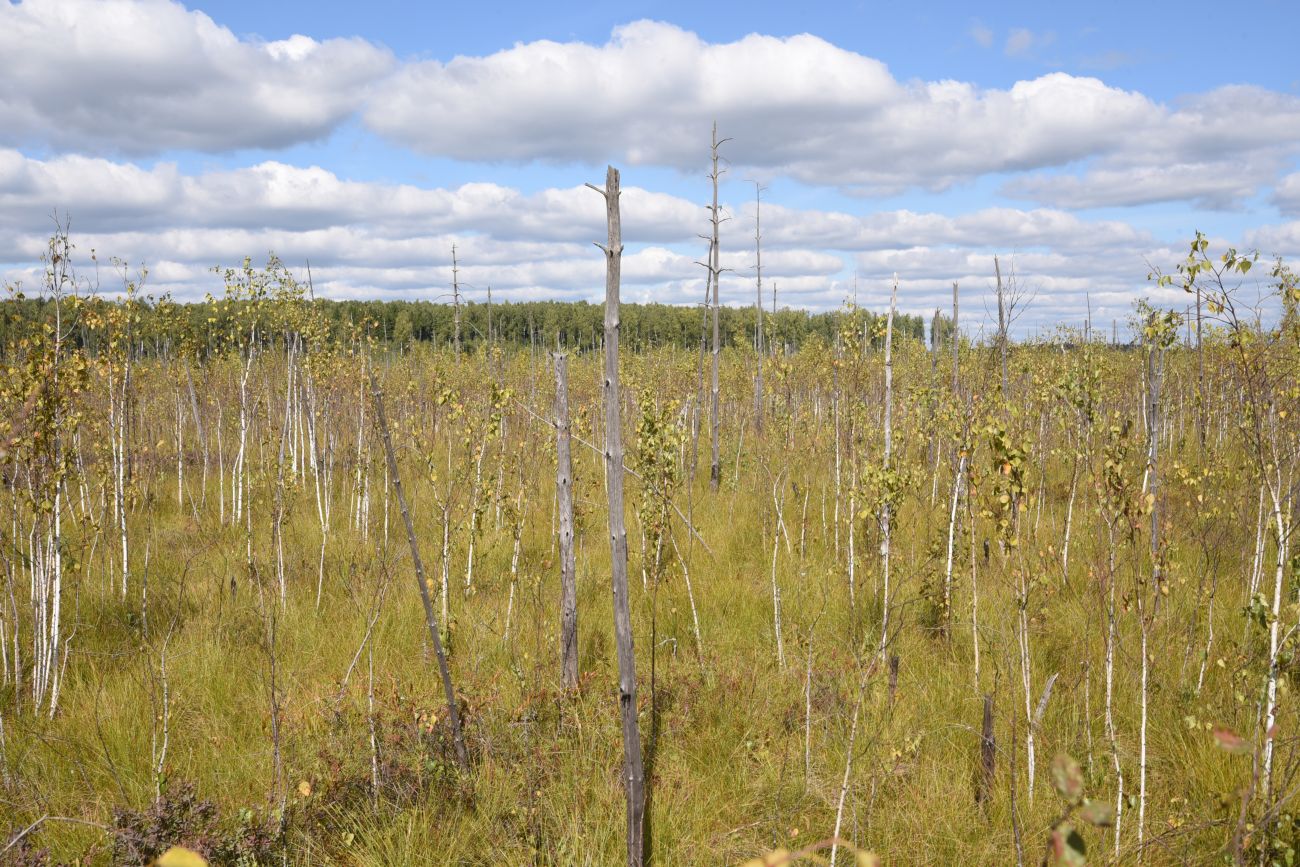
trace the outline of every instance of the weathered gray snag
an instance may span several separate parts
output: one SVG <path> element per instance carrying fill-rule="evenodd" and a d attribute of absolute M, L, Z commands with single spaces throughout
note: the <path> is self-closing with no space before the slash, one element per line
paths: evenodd
<path fill-rule="evenodd" d="M 886 474 L 891 470 L 892 440 L 893 369 L 892 364 L 892 350 L 893 328 L 897 297 L 897 276 L 895 273 L 887 321 L 884 352 L 884 379 L 885 391 L 883 467 Z M 881 504 L 880 517 L 882 536 L 880 551 L 882 560 L 882 627 L 879 650 L 882 659 L 888 646 L 889 614 L 891 593 L 890 579 L 892 534 L 891 530 L 893 503 L 887 499 Z"/>
<path fill-rule="evenodd" d="M 718 205 L 719 147 L 726 139 L 718 141 L 716 121 L 713 126 L 711 149 L 711 172 L 709 176 L 712 184 L 711 225 L 712 229 L 709 268 L 712 285 L 712 356 L 711 379 L 711 434 L 712 456 L 710 481 L 713 491 L 719 490 L 721 475 L 719 432 L 720 390 L 719 381 L 720 346 L 719 237 L 720 214 Z"/>
<path fill-rule="evenodd" d="M 571 454 L 567 372 L 567 355 L 558 352 L 555 356 L 556 390 L 555 404 L 557 448 L 557 479 L 562 597 L 561 603 L 562 625 L 562 684 L 567 689 L 575 688 L 578 683 L 577 606 L 575 570 Z"/>
<path fill-rule="evenodd" d="M 952 326 L 951 332 L 953 365 L 952 376 L 952 389 L 954 396 L 959 393 L 959 312 L 958 282 L 953 282 L 953 303 Z"/>
<path fill-rule="evenodd" d="M 984 694 L 980 752 L 980 772 L 977 783 L 976 802 L 982 804 L 990 801 L 995 774 L 996 744 L 993 725 L 994 711 L 994 700 L 992 694 Z"/>
<path fill-rule="evenodd" d="M 998 256 L 994 256 L 998 313 L 998 348 L 1000 357 L 1002 398 L 1004 402 L 1008 399 L 1007 344 L 1007 316 L 1005 294 Z"/>
<path fill-rule="evenodd" d="M 756 272 L 756 328 L 755 339 L 756 361 L 754 408 L 756 433 L 761 435 L 763 427 L 763 409 L 764 399 L 763 376 L 764 350 L 762 293 L 761 242 L 761 193 L 763 188 L 755 181 L 756 210 L 755 216 Z"/>
<path fill-rule="evenodd" d="M 459 355 L 461 348 L 461 323 L 460 300 L 458 274 L 459 273 L 456 247 L 453 243 L 452 248 L 453 303 L 454 307 L 454 345 L 455 351 Z"/>
<path fill-rule="evenodd" d="M 389 472 L 410 546 L 417 584 L 425 614 L 426 623 L 437 659 L 446 698 L 458 763 L 463 773 L 469 774 L 469 763 L 461 726 L 461 720 L 447 660 L 441 640 L 428 590 L 428 585 L 405 495 L 400 479 L 381 394 L 374 372 L 370 370 L 369 375 L 371 390 L 376 412 L 376 420 L 384 445 Z"/>
<path fill-rule="evenodd" d="M 637 715 L 635 660 L 627 582 L 627 542 L 624 515 L 623 477 L 618 356 L 619 342 L 619 298 L 622 255 L 619 172 L 611 166 L 607 170 L 606 186 L 603 191 L 593 185 L 587 185 L 604 195 L 607 207 L 608 245 L 599 245 L 605 254 L 607 267 L 604 327 L 604 391 L 606 442 L 605 452 L 615 633 L 619 674 L 619 694 L 625 764 L 625 784 L 627 800 L 627 862 L 630 867 L 641 867 L 643 855 L 644 771 Z M 716 358 L 715 354 L 715 404 L 716 408 Z"/>

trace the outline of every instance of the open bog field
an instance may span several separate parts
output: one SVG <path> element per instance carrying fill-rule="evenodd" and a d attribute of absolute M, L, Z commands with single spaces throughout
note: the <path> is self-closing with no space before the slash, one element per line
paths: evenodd
<path fill-rule="evenodd" d="M 931 343 L 851 306 L 833 317 L 834 332 L 773 351 L 731 342 L 715 356 L 701 348 L 648 345 L 617 359 L 634 711 L 622 717 L 611 564 L 606 355 L 571 336 L 561 385 L 549 333 L 521 343 L 488 329 L 460 346 L 393 338 L 375 322 L 328 323 L 300 292 L 249 293 L 236 274 L 233 293 L 183 324 L 163 306 L 66 298 L 40 316 L 7 312 L 5 339 L 0 811 L 6 862 L 144 863 L 178 843 L 220 863 L 615 864 L 626 855 L 625 740 L 630 717 L 643 763 L 645 853 L 654 864 L 738 863 L 782 849 L 849 864 L 854 846 L 889 863 L 1001 864 L 1087 857 L 1093 863 L 1291 863 L 1298 786 L 1294 511 L 1300 374 L 1294 299 L 1275 328 L 1259 326 L 1221 304 L 1199 324 L 1157 310 L 1138 311 L 1131 346 L 1070 332 L 1032 343 L 952 341 L 950 328 Z M 561 578 L 571 548 L 574 592 L 567 606 Z M 416 542 L 431 621 L 427 622 L 410 541 Z M 412 524 L 409 538 L 392 471 L 396 469 Z M 557 393 L 566 396 L 568 424 L 557 425 Z"/>

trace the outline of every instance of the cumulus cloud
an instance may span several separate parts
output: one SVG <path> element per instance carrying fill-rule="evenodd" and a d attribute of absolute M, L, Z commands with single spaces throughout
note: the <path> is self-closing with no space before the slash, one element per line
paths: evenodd
<path fill-rule="evenodd" d="M 212 152 L 240 148 L 274 148 L 322 137 L 358 109 L 372 85 L 393 67 L 391 53 L 362 39 L 316 40 L 300 34 L 274 43 L 242 39 L 204 14 L 167 0 L 0 0 L 0 52 L 6 67 L 0 78 L 0 143 L 19 144 L 37 142 L 60 149 L 145 155 L 176 148 Z"/>
<path fill-rule="evenodd" d="M 751 35 L 733 43 L 711 44 L 671 24 L 643 21 L 617 28 L 607 44 L 532 42 L 484 57 L 459 57 L 446 63 L 430 61 L 405 66 L 369 103 L 365 119 L 374 130 L 416 150 L 466 160 L 597 162 L 612 157 L 630 164 L 655 164 L 698 170 L 706 151 L 710 123 L 715 117 L 729 141 L 724 152 L 733 163 L 777 170 L 804 182 L 885 190 L 919 186 L 936 189 L 978 174 L 1068 163 L 1104 149 L 1160 108 L 1139 94 L 1111 88 L 1097 80 L 1057 74 L 1018 83 L 1008 90 L 981 90 L 963 81 L 899 82 L 882 63 L 807 34 L 785 38 Z"/>
<path fill-rule="evenodd" d="M 1274 174 L 1273 161 L 1262 157 L 1256 165 L 1235 161 L 1139 166 L 1119 168 L 1101 167 L 1089 170 L 1081 175 L 1040 173 L 1015 179 L 1003 185 L 1003 192 L 1011 196 L 1071 209 L 1142 205 L 1163 202 L 1189 201 L 1199 208 L 1227 210 L 1256 193 Z"/>
<path fill-rule="evenodd" d="M 710 124 L 716 119 L 727 142 L 722 153 L 738 169 L 856 193 L 893 194 L 916 188 L 938 191 L 991 174 L 1020 175 L 1005 190 L 1039 204 L 1075 208 L 1180 200 L 1231 208 L 1300 155 L 1300 97 L 1247 85 L 1225 87 L 1166 104 L 1090 77 L 1055 72 L 994 89 L 959 80 L 898 80 L 882 62 L 807 34 L 779 38 L 755 34 L 716 44 L 672 24 L 642 20 L 616 28 L 605 43 L 534 41 L 481 56 L 399 63 L 387 49 L 359 38 L 318 40 L 300 35 L 273 42 L 237 36 L 204 14 L 169 0 L 0 0 L 0 52 L 6 59 L 0 82 L 0 144 L 94 157 L 281 147 L 325 136 L 350 118 L 361 117 L 369 130 L 418 152 L 472 162 L 646 165 L 699 173 L 705 164 Z M 153 196 L 177 195 L 184 182 L 164 166 L 139 176 L 135 213 L 145 220 Z M 1020 28 L 1006 35 L 1004 51 L 1031 55 L 1052 44 L 1053 35 Z M 279 171 L 272 165 L 235 171 L 221 181 L 232 198 L 241 185 L 275 196 L 258 173 Z M 419 215 L 428 204 L 416 193 L 394 187 L 395 206 Z M 323 179 L 313 201 L 350 197 L 347 185 Z M 977 19 L 969 33 L 978 44 L 994 45 L 994 33 Z M 277 211 L 285 221 L 311 220 L 316 204 L 302 212 Z M 294 173 L 281 181 L 311 184 L 313 179 Z M 210 196 L 223 197 L 214 177 Z"/>
<path fill-rule="evenodd" d="M 1285 176 L 1273 191 L 1272 202 L 1282 213 L 1289 215 L 1300 215 L 1300 171 Z"/>
<path fill-rule="evenodd" d="M 78 230 L 94 232 L 196 226 L 304 231 L 342 225 L 367 224 L 386 226 L 392 232 L 409 234 L 411 229 L 485 232 L 501 238 L 568 239 L 600 237 L 604 230 L 604 211 L 591 205 L 599 199 L 584 186 L 543 190 L 531 195 L 493 183 L 468 183 L 454 189 L 349 181 L 321 167 L 297 167 L 272 160 L 241 169 L 182 175 L 173 164 L 159 164 L 147 169 L 132 163 L 70 155 L 44 160 L 29 158 L 16 151 L 0 149 L 0 227 L 29 226 L 32 213 L 48 216 L 56 207 L 74 214 Z M 625 229 L 647 243 L 682 239 L 685 226 L 699 224 L 704 209 L 679 198 L 634 187 L 624 188 Z"/>
<path fill-rule="evenodd" d="M 450 248 L 457 244 L 463 284 L 470 297 L 481 299 L 490 285 L 495 300 L 598 299 L 603 295 L 604 262 L 590 242 L 603 236 L 604 209 L 598 196 L 579 186 L 525 192 L 501 185 L 477 183 L 445 188 L 352 181 L 320 168 L 268 162 L 243 169 L 188 174 L 168 164 L 145 167 L 126 161 L 70 156 L 39 160 L 0 149 L 0 264 L 0 280 L 39 286 L 38 261 L 55 207 L 71 215 L 82 275 L 93 278 L 88 252 L 150 265 L 150 290 L 190 301 L 221 287 L 211 268 L 274 252 L 300 272 L 310 260 L 317 295 L 339 298 L 441 298 L 450 286 Z M 1182 242 L 1171 246 L 1120 220 L 1092 220 L 1058 209 L 985 208 L 953 215 L 902 210 L 863 214 L 789 207 L 770 201 L 763 204 L 765 288 L 776 284 L 782 304 L 832 310 L 851 294 L 856 271 L 861 303 L 882 307 L 894 272 L 899 275 L 902 310 L 920 314 L 948 304 L 952 280 L 961 283 L 964 308 L 975 323 L 992 288 L 992 254 L 1001 253 L 1040 294 L 1023 322 L 1027 326 L 1081 318 L 1090 294 L 1097 318 L 1124 318 L 1135 294 L 1148 292 L 1147 263 L 1175 263 L 1183 255 Z M 703 208 L 682 198 L 629 186 L 624 189 L 624 298 L 694 305 L 704 296 Z M 723 207 L 733 218 L 722 225 L 723 303 L 751 304 L 754 288 L 751 192 L 738 182 L 724 192 Z M 1257 232 L 1243 239 L 1246 245 L 1293 256 L 1300 246 L 1300 221 Z M 111 269 L 101 270 L 101 291 L 117 289 Z"/>
<path fill-rule="evenodd" d="M 1001 246 L 1010 248 L 1047 247 L 1091 254 L 1104 249 L 1150 243 L 1149 235 L 1124 222 L 1110 220 L 1086 221 L 1064 211 L 1044 209 L 987 208 L 956 216 L 900 210 L 860 216 L 837 212 L 786 209 L 779 206 L 765 207 L 764 242 L 794 245 L 819 245 L 847 251 L 874 250 L 942 244 L 990 248 Z"/>
<path fill-rule="evenodd" d="M 595 164 L 610 159 L 633 165 L 660 165 L 698 172 L 706 158 L 710 123 L 716 119 L 728 142 L 723 151 L 734 164 L 786 175 L 802 182 L 868 192 L 896 192 L 915 187 L 937 190 L 983 175 L 1065 167 L 1100 158 L 1133 168 L 1230 160 L 1251 164 L 1280 148 L 1294 153 L 1300 140 L 1300 98 L 1255 87 L 1229 86 L 1169 106 L 1091 78 L 1057 72 L 1018 82 L 1006 89 L 987 89 L 962 81 L 899 81 L 883 63 L 807 34 L 782 38 L 752 34 L 734 42 L 714 44 L 669 23 L 641 21 L 617 28 L 606 43 L 536 41 L 487 55 L 405 64 L 367 104 L 364 120 L 377 133 L 420 152 L 464 160 Z M 1051 35 L 1017 31 L 1007 48 L 1025 52 L 1050 44 Z"/>
<path fill-rule="evenodd" d="M 1246 247 L 1260 250 L 1264 254 L 1270 256 L 1281 256 L 1294 266 L 1300 261 L 1300 219 L 1280 224 L 1260 227 L 1247 232 L 1245 237 Z"/>

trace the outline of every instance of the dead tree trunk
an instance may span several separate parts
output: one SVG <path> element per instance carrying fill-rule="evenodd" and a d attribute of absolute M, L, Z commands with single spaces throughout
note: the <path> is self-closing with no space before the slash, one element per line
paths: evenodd
<path fill-rule="evenodd" d="M 977 779 L 976 800 L 977 804 L 987 803 L 991 798 L 993 784 L 995 777 L 996 745 L 993 726 L 994 708 L 994 700 L 992 694 L 985 694 L 983 702 L 983 713 L 980 744 L 980 771 Z"/>
<path fill-rule="evenodd" d="M 756 320 L 755 348 L 756 352 L 755 394 L 754 399 L 755 433 L 761 436 L 763 427 L 764 393 L 763 380 L 764 346 L 762 293 L 761 242 L 761 195 L 762 189 L 755 180 L 756 205 L 755 220 L 756 267 L 756 302 L 755 306 Z"/>
<path fill-rule="evenodd" d="M 718 149 L 721 143 L 717 137 L 716 121 L 713 126 L 711 150 L 712 167 L 710 177 L 712 184 L 711 224 L 712 230 L 709 268 L 712 285 L 712 357 L 711 380 L 711 441 L 712 445 L 711 486 L 715 492 L 720 488 L 719 391 L 720 334 L 719 248 L 718 165 Z"/>
<path fill-rule="evenodd" d="M 952 375 L 952 390 L 954 395 L 958 394 L 959 388 L 959 313 L 958 282 L 953 282 L 953 304 L 952 327 L 951 331 L 953 368 Z"/>
<path fill-rule="evenodd" d="M 464 742 L 459 711 L 447 661 L 429 595 L 427 581 L 406 499 L 399 475 L 381 393 L 373 371 L 369 375 L 372 396 L 375 404 L 376 420 L 384 445 L 389 471 L 410 546 L 417 584 L 425 614 L 426 623 L 437 659 L 446 698 L 458 763 L 462 772 L 469 774 L 468 756 Z"/>
<path fill-rule="evenodd" d="M 892 441 L 892 400 L 893 394 L 892 373 L 892 343 L 897 294 L 897 277 L 895 274 L 886 328 L 884 365 L 885 391 L 883 468 L 887 475 L 891 469 Z M 890 578 L 892 535 L 891 530 L 893 504 L 888 494 L 882 503 L 880 517 L 882 536 L 881 548 L 883 581 L 882 590 L 882 630 L 880 640 L 880 653 L 883 659 L 888 643 L 889 616 L 891 591 Z"/>
<path fill-rule="evenodd" d="M 1004 403 L 1008 400 L 1007 342 L 1007 316 L 1004 290 L 998 257 L 994 256 L 998 313 L 998 348 L 1000 356 L 1001 380 L 1001 390 Z"/>
<path fill-rule="evenodd" d="M 458 265 L 456 247 L 453 243 L 452 248 L 453 299 L 454 311 L 454 349 L 458 356 L 461 350 L 461 322 L 460 299 L 458 276 Z"/>
<path fill-rule="evenodd" d="M 623 478 L 624 472 L 621 433 L 618 355 L 619 343 L 619 297 L 622 253 L 619 172 L 609 166 L 604 190 L 588 185 L 604 195 L 607 207 L 608 243 L 600 246 L 605 253 L 607 268 L 604 328 L 604 389 L 606 443 L 605 452 L 615 632 L 619 675 L 619 694 L 625 766 L 625 784 L 627 800 L 627 862 L 630 867 L 641 867 L 643 855 L 644 773 L 638 722 L 634 647 L 628 595 L 626 532 L 624 514 Z M 716 412 L 716 352 L 715 348 L 715 408 Z M 715 428 L 715 474 L 717 469 Z"/>
<path fill-rule="evenodd" d="M 577 605 L 575 570 L 572 483 L 567 373 L 567 356 L 558 352 L 555 356 L 556 388 L 557 482 L 559 517 L 559 539 L 562 592 L 562 683 L 566 689 L 574 689 L 578 684 Z"/>

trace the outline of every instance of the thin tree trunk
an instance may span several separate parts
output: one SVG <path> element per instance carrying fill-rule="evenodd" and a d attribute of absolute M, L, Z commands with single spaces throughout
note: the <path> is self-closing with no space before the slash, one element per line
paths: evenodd
<path fill-rule="evenodd" d="M 887 475 L 891 468 L 892 446 L 892 403 L 893 391 L 892 346 L 893 326 L 897 296 L 897 278 L 895 274 L 887 321 L 884 365 L 885 369 L 884 450 L 884 469 Z M 890 593 L 891 544 L 892 540 L 891 523 L 893 503 L 887 498 L 881 508 L 881 522 L 883 537 L 881 547 L 883 583 L 882 588 L 882 629 L 880 641 L 880 651 L 883 657 L 888 641 Z"/>
<path fill-rule="evenodd" d="M 762 291 L 761 242 L 761 187 L 755 181 L 756 204 L 755 221 L 756 269 L 756 301 L 755 305 L 756 323 L 755 342 L 756 360 L 754 406 L 755 424 L 755 434 L 761 436 L 763 428 L 764 393 L 763 388 L 763 373 L 764 349 Z"/>
<path fill-rule="evenodd" d="M 557 439 L 557 484 L 559 507 L 559 538 L 562 593 L 561 607 L 562 623 L 562 683 L 566 689 L 576 688 L 578 681 L 577 597 L 573 543 L 573 505 L 567 370 L 567 356 L 558 352 L 555 356 L 556 388 L 555 406 Z"/>
<path fill-rule="evenodd" d="M 998 348 L 1000 356 L 1001 380 L 1001 390 L 1004 403 L 1009 399 L 1008 388 L 1007 353 L 1007 314 L 1005 300 L 1005 294 L 1000 269 L 999 257 L 994 256 L 998 313 Z"/>
<path fill-rule="evenodd" d="M 955 535 L 958 510 L 966 464 L 966 456 L 963 452 L 960 457 L 953 484 L 947 542 L 945 576 L 943 590 L 942 623 L 943 636 L 951 637 L 952 581 Z"/>
<path fill-rule="evenodd" d="M 459 710 L 447 660 L 429 594 L 427 581 L 406 499 L 399 475 L 395 456 L 384 408 L 383 399 L 375 376 L 372 370 L 369 374 L 371 390 L 376 412 L 376 421 L 383 440 L 390 478 L 396 496 L 410 546 L 417 585 L 424 610 L 427 628 L 437 659 L 450 719 L 458 763 L 462 772 L 468 774 L 470 770 L 467 751 L 464 742 Z"/>
<path fill-rule="evenodd" d="M 720 486 L 721 475 L 719 429 L 720 394 L 719 379 L 720 348 L 719 231 L 720 214 L 718 203 L 718 148 L 721 143 L 717 137 L 716 121 L 713 126 L 711 150 L 712 168 L 710 176 L 712 187 L 711 223 L 712 231 L 709 253 L 710 258 L 709 267 L 712 284 L 712 356 L 711 379 L 711 443 L 712 451 L 711 474 L 711 487 L 716 492 Z"/>
<path fill-rule="evenodd" d="M 953 307 L 952 330 L 952 391 L 955 396 L 959 391 L 959 337 L 958 324 L 959 306 L 958 283 L 953 282 Z"/>
<path fill-rule="evenodd" d="M 605 190 L 588 185 L 604 195 L 607 209 L 608 243 L 602 246 L 607 265 L 604 328 L 604 391 L 606 439 L 605 456 L 615 629 L 619 677 L 619 698 L 623 737 L 627 804 L 627 862 L 630 867 L 641 867 L 643 855 L 644 773 L 637 709 L 635 661 L 627 582 L 627 542 L 624 515 L 623 475 L 618 354 L 619 346 L 619 299 L 622 253 L 619 172 L 611 166 L 607 171 Z"/>

